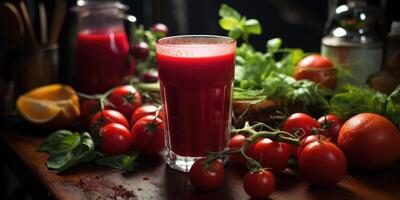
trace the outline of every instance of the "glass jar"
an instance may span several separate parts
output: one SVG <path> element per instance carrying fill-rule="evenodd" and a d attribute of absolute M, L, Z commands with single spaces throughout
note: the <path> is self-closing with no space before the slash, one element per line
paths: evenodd
<path fill-rule="evenodd" d="M 128 9 L 128 7 L 116 1 L 78 1 L 77 4 L 73 9 L 77 14 L 79 27 L 76 42 L 76 87 L 78 91 L 91 94 L 98 93 L 102 93 L 117 85 L 121 84 L 124 77 L 128 75 L 133 75 L 134 71 L 134 61 L 128 56 L 130 47 L 127 35 L 124 29 L 123 23 L 126 17 L 124 12 Z"/>
<path fill-rule="evenodd" d="M 383 35 L 379 27 L 381 20 L 379 9 L 367 5 L 367 0 L 348 0 L 346 5 L 342 5 L 336 8 L 328 21 L 327 26 L 326 34 L 322 39 L 321 54 L 329 58 L 340 67 L 348 68 L 356 80 L 351 82 L 354 84 L 364 85 L 370 75 L 380 70 L 382 64 L 383 50 Z"/>

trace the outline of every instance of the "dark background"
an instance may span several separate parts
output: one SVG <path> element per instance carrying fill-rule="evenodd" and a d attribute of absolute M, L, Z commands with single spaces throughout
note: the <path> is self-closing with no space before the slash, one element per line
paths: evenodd
<path fill-rule="evenodd" d="M 262 26 L 263 35 L 257 36 L 250 36 L 250 42 L 259 50 L 265 51 L 265 44 L 267 40 L 276 37 L 282 38 L 284 47 L 301 48 L 308 52 L 319 52 L 320 48 L 320 43 L 328 13 L 328 0 L 199 0 L 121 0 L 122 3 L 126 4 L 130 7 L 128 13 L 136 16 L 139 24 L 144 24 L 147 29 L 153 24 L 159 22 L 165 23 L 170 28 L 170 35 L 187 34 L 208 34 L 227 35 L 227 32 L 221 29 L 218 24 L 219 17 L 218 10 L 221 4 L 225 3 L 236 9 L 248 18 L 254 18 L 259 20 Z M 60 46 L 59 52 L 60 58 L 60 81 L 64 83 L 72 83 L 73 78 L 74 58 L 74 45 L 77 28 L 76 16 L 72 12 L 68 12 L 59 40 Z M 400 13 L 398 8 L 395 4 L 396 0 L 369 0 L 368 4 L 382 7 L 388 25 L 393 20 L 400 20 Z M 37 12 L 37 6 L 36 5 L 39 0 L 25 0 L 34 19 Z M 45 0 L 46 7 L 49 19 L 51 21 L 53 3 L 58 0 Z M 8 57 L 3 55 L 5 51 L 0 49 L 0 66 L 4 66 L 4 61 Z M 76 4 L 76 0 L 67 0 L 70 8 Z M 347 2 L 344 0 L 337 0 L 339 6 Z M 16 4 L 19 0 L 8 0 Z M 0 76 L 4 76 L 1 71 L 5 71 L 0 69 Z M 39 29 L 38 25 L 36 24 L 36 29 Z"/>

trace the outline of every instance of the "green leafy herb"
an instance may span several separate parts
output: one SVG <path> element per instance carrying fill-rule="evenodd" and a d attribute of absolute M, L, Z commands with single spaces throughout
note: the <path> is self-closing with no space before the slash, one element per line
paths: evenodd
<path fill-rule="evenodd" d="M 331 112 L 337 115 L 341 118 L 345 120 L 357 114 L 367 112 L 379 114 L 384 116 L 390 119 L 398 126 L 400 125 L 400 86 L 397 87 L 391 95 L 387 96 L 387 95 L 371 89 L 356 87 L 358 86 L 347 85 L 344 92 L 338 93 L 333 96 L 330 101 L 330 108 Z"/>
<path fill-rule="evenodd" d="M 130 171 L 134 169 L 134 162 L 138 156 L 138 152 L 132 152 L 126 155 L 121 155 L 110 157 L 106 157 L 102 154 L 95 151 L 95 144 L 89 133 L 85 132 L 81 134 L 72 132 L 68 130 L 60 130 L 53 133 L 38 147 L 37 151 L 42 152 L 46 152 L 50 155 L 47 161 L 47 168 L 57 170 L 57 173 L 61 173 L 70 168 L 79 164 L 95 161 L 96 164 L 112 167 L 117 169 Z"/>
<path fill-rule="evenodd" d="M 95 159 L 96 155 L 94 151 L 95 147 L 94 143 L 90 135 L 86 132 L 82 134 L 76 133 L 66 130 L 60 130 L 53 133 L 47 138 L 43 144 L 39 146 L 38 151 L 47 152 L 49 153 L 49 157 L 47 161 L 47 166 L 48 168 L 57 170 L 57 173 L 60 173 L 71 167 L 81 163 L 89 162 Z"/>
<path fill-rule="evenodd" d="M 148 57 L 144 60 L 135 60 L 136 64 L 135 69 L 136 70 L 135 74 L 138 76 L 142 75 L 144 72 L 150 69 L 155 69 L 157 65 L 156 60 L 156 54 L 155 52 L 156 42 L 159 38 L 156 34 L 149 30 L 146 30 L 143 25 L 139 25 L 139 26 L 135 28 L 133 41 L 136 41 L 133 43 L 137 43 L 141 41 L 142 41 L 147 43 L 149 47 L 149 53 Z"/>
<path fill-rule="evenodd" d="M 139 153 L 135 151 L 130 153 L 126 155 L 119 155 L 110 157 L 106 157 L 100 158 L 95 160 L 95 163 L 99 165 L 106 166 L 121 170 L 127 171 L 131 171 L 134 169 L 135 165 L 135 161 L 139 155 Z"/>
<path fill-rule="evenodd" d="M 265 98 L 283 100 L 287 103 L 304 105 L 304 107 L 318 106 L 325 109 L 328 103 L 326 99 L 327 92 L 320 88 L 313 82 L 305 80 L 300 81 L 296 81 L 292 76 L 294 72 L 297 62 L 301 60 L 305 54 L 301 49 L 297 49 L 281 48 L 283 41 L 279 38 L 274 38 L 266 42 L 266 52 L 261 52 L 254 49 L 248 42 L 247 37 L 251 34 L 261 34 L 261 26 L 257 20 L 251 19 L 247 20 L 244 16 L 240 15 L 237 11 L 227 5 L 223 4 L 220 9 L 219 13 L 221 17 L 219 22 L 222 29 L 229 31 L 228 35 L 233 38 L 238 39 L 241 35 L 244 42 L 237 49 L 236 54 L 236 58 L 234 90 L 234 100 L 257 100 Z"/>
<path fill-rule="evenodd" d="M 220 25 L 222 29 L 229 31 L 228 36 L 235 39 L 239 39 L 241 36 L 243 40 L 247 42 L 248 38 L 251 34 L 260 35 L 262 32 L 261 26 L 258 20 L 254 19 L 248 19 L 244 16 L 241 16 L 238 11 L 237 11 L 231 7 L 225 4 L 222 4 L 219 11 L 219 16 L 220 14 L 221 18 L 219 21 L 219 25 Z"/>
<path fill-rule="evenodd" d="M 70 151 L 76 147 L 80 142 L 80 135 L 76 133 L 72 133 L 71 131 L 67 130 L 58 130 L 45 139 L 44 143 L 40 145 L 37 151 L 42 152 L 47 152 L 53 154 L 61 154 Z"/>

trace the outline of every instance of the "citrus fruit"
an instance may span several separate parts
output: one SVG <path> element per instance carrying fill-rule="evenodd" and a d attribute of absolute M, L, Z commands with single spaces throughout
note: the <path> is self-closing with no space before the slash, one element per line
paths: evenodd
<path fill-rule="evenodd" d="M 388 167 L 400 158 L 400 134 L 398 130 L 392 122 L 381 115 L 370 113 L 362 113 L 354 116 L 345 122 L 340 130 L 338 140 L 338 147 L 344 152 L 350 167 L 368 171 L 377 171 Z"/>
<path fill-rule="evenodd" d="M 80 114 L 78 97 L 74 89 L 67 85 L 55 84 L 51 84 L 34 89 L 20 96 L 17 100 L 17 108 L 20 114 L 27 120 L 33 123 L 42 127 L 51 128 L 60 128 L 68 126 L 72 122 L 79 117 Z"/>

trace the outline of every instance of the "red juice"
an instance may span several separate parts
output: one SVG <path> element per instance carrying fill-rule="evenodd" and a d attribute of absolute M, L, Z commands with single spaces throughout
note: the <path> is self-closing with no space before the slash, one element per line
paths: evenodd
<path fill-rule="evenodd" d="M 80 32 L 77 37 L 76 52 L 77 76 L 76 78 L 78 91 L 91 94 L 98 93 L 102 93 L 121 83 L 124 76 L 131 74 L 133 74 L 134 68 L 128 61 L 129 43 L 126 35 L 124 31 L 108 32 L 97 32 L 93 33 L 87 32 Z"/>
<path fill-rule="evenodd" d="M 191 51 L 192 55 L 180 55 L 179 52 L 175 55 L 167 55 L 168 53 L 157 51 L 157 58 L 161 92 L 164 107 L 166 124 L 166 132 L 169 136 L 169 142 L 167 136 L 166 143 L 167 149 L 180 156 L 189 157 L 199 157 L 204 156 L 207 151 L 220 151 L 226 147 L 229 137 L 232 91 L 232 87 L 234 75 L 234 47 L 228 52 L 205 53 L 204 49 L 213 48 L 219 48 L 211 45 L 200 47 L 199 54 L 196 54 L 196 44 Z M 190 45 L 187 47 L 182 47 L 185 52 Z"/>

